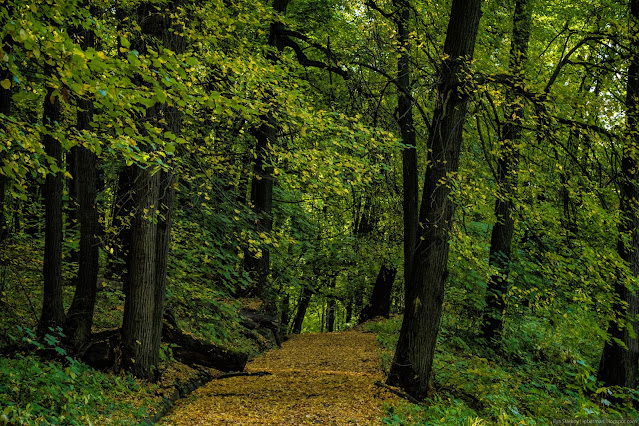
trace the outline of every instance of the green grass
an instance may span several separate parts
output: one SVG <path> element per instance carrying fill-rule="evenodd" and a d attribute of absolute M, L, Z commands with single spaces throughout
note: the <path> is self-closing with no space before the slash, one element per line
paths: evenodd
<path fill-rule="evenodd" d="M 130 375 L 109 375 L 95 370 L 67 356 L 54 335 L 48 335 L 40 342 L 30 329 L 19 329 L 23 340 L 29 342 L 36 352 L 45 353 L 49 351 L 57 353 L 64 361 L 50 361 L 33 353 L 19 354 L 13 358 L 0 358 L 0 424 L 50 424 L 54 425 L 119 424 L 138 424 L 155 409 L 160 401 L 155 397 L 157 386 L 136 380 Z"/>
<path fill-rule="evenodd" d="M 587 334 L 579 338 L 558 327 L 552 328 L 542 321 L 534 318 L 521 319 L 516 327 L 507 327 L 501 350 L 495 351 L 467 330 L 451 332 L 449 327 L 440 331 L 433 368 L 434 376 L 431 393 L 422 406 L 404 402 L 387 408 L 384 424 L 399 425 L 429 425 L 434 424 L 457 425 L 509 425 L 514 424 L 537 425 L 553 424 L 553 420 L 573 420 L 577 419 L 604 420 L 639 419 L 639 415 L 632 405 L 637 396 L 634 390 L 604 387 L 595 380 L 595 360 L 588 357 L 593 351 Z M 388 370 L 401 325 L 401 318 L 395 318 L 369 326 L 369 330 L 377 333 L 383 367 Z M 454 324 L 454 318 L 447 318 L 443 323 Z"/>

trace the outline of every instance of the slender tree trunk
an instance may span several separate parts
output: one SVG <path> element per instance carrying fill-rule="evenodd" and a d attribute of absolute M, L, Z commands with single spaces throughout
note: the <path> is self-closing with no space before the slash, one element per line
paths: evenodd
<path fill-rule="evenodd" d="M 96 289 L 99 265 L 99 246 L 98 235 L 100 231 L 99 216 L 96 203 L 98 189 L 97 156 L 86 147 L 74 147 L 74 153 L 75 165 L 73 177 L 78 206 L 71 208 L 77 213 L 80 229 L 80 241 L 78 257 L 78 272 L 74 297 L 67 313 L 65 328 L 65 334 L 73 343 L 77 347 L 86 342 L 91 334 L 96 297 Z M 81 131 L 91 131 L 91 123 L 93 119 L 93 101 L 85 99 L 79 99 L 77 103 L 77 128 Z M 94 34 L 90 31 L 84 34 L 83 48 L 88 48 L 94 44 Z"/>
<path fill-rule="evenodd" d="M 628 263 L 632 277 L 639 277 L 639 157 L 639 135 L 636 130 L 639 126 L 639 0 L 630 0 L 630 24 L 629 31 L 631 51 L 631 60 L 628 71 L 626 102 L 627 132 L 626 143 L 623 149 L 620 182 L 620 200 L 621 220 L 619 227 L 618 253 L 623 260 Z M 609 324 L 610 339 L 605 345 L 599 366 L 598 379 L 603 381 L 606 386 L 620 385 L 634 389 L 637 385 L 639 358 L 639 325 L 636 318 L 639 313 L 639 298 L 632 282 L 615 282 L 615 290 L 619 299 L 615 307 L 617 318 Z M 620 346 L 621 341 L 626 347 Z"/>
<path fill-rule="evenodd" d="M 485 317 L 482 332 L 483 337 L 491 340 L 500 335 L 503 327 L 503 315 L 508 287 L 508 278 L 510 267 L 512 236 L 514 229 L 513 200 L 516 187 L 518 159 L 519 154 L 517 148 L 521 139 L 521 129 L 520 122 L 523 116 L 522 101 L 511 94 L 507 98 L 511 108 L 506 112 L 501 137 L 501 150 L 497 164 L 497 197 L 494 208 L 496 220 L 492 230 L 489 263 L 497 271 L 489 277 L 487 285 Z M 510 54 L 510 71 L 516 87 L 523 87 L 524 65 L 526 61 L 530 31 L 532 8 L 529 0 L 517 0 L 513 17 L 513 30 Z"/>
<path fill-rule="evenodd" d="M 335 277 L 330 277 L 329 282 L 327 287 L 329 291 L 329 297 L 327 298 L 326 321 L 326 330 L 329 332 L 335 332 L 335 320 L 336 302 L 335 298 L 332 293 L 335 287 Z"/>
<path fill-rule="evenodd" d="M 251 203 L 256 214 L 256 232 L 269 234 L 272 230 L 273 180 L 273 168 L 270 164 L 270 154 L 269 145 L 274 146 L 278 140 L 279 126 L 275 117 L 270 114 L 262 118 L 262 123 L 257 130 L 255 136 L 257 140 L 256 149 L 256 159 L 254 165 L 254 174 L 251 184 Z M 248 250 L 245 256 L 245 267 L 253 277 L 254 285 L 248 291 L 248 295 L 259 298 L 264 298 L 270 267 L 270 252 L 268 246 L 264 245 L 261 248 L 261 256 L 257 257 Z M 270 27 L 268 45 L 282 51 L 284 47 L 279 37 L 282 27 L 282 22 L 273 22 Z M 290 0 L 273 0 L 273 10 L 284 16 Z M 267 58 L 273 62 L 277 62 L 277 57 L 274 53 L 270 53 Z"/>
<path fill-rule="evenodd" d="M 255 229 L 258 234 L 270 233 L 272 229 L 273 183 L 273 167 L 269 165 L 270 152 L 268 147 L 274 145 L 277 139 L 277 123 L 273 117 L 269 116 L 256 132 L 257 143 L 256 148 L 256 159 L 254 165 L 254 175 L 251 190 L 251 203 L 256 216 L 256 225 Z M 249 292 L 250 296 L 262 298 L 267 284 L 270 266 L 270 252 L 268 246 L 264 245 L 261 248 L 261 256 L 257 256 L 248 250 L 245 259 L 245 267 L 252 276 L 254 283 Z"/>
<path fill-rule="evenodd" d="M 7 222 L 6 193 L 9 180 L 5 175 L 0 174 L 0 244 L 9 236 L 10 232 Z M 11 87 L 6 89 L 0 85 L 0 113 L 8 117 L 11 116 L 12 92 Z M 4 52 L 11 52 L 13 45 L 13 39 L 11 35 L 7 35 L 2 39 Z M 12 73 L 6 68 L 0 66 L 0 81 L 8 80 L 12 82 Z M 0 168 L 6 160 L 6 153 L 0 153 Z M 8 16 L 12 15 L 13 11 L 11 6 L 8 6 L 6 11 Z M 5 132 L 4 122 L 0 126 L 0 131 Z"/>
<path fill-rule="evenodd" d="M 66 334 L 76 346 L 82 344 L 90 337 L 96 298 L 96 289 L 99 265 L 98 261 L 99 251 L 98 234 L 100 230 L 99 217 L 96 204 L 97 192 L 97 156 L 86 148 L 77 148 L 76 157 L 78 163 L 76 179 L 76 184 L 78 192 L 78 216 L 80 227 L 80 237 L 79 264 L 76 289 L 72 303 L 67 314 L 66 329 Z M 78 114 L 79 127 L 86 130 L 91 120 L 90 113 L 92 106 L 91 101 L 81 100 L 78 106 L 84 110 Z"/>
<path fill-rule="evenodd" d="M 285 293 L 280 301 L 280 313 L 281 311 L 280 320 L 280 327 L 281 333 L 285 336 L 288 332 L 288 328 L 290 321 L 290 297 L 288 293 Z"/>
<path fill-rule="evenodd" d="M 405 311 L 399 338 L 388 381 L 391 385 L 398 385 L 417 398 L 424 398 L 428 391 L 437 336 L 441 315 L 447 269 L 449 232 L 451 228 L 454 207 L 450 197 L 450 181 L 458 169 L 463 127 L 467 109 L 468 96 L 459 75 L 472 58 L 481 14 L 481 0 L 453 0 L 444 49 L 444 58 L 440 68 L 436 103 L 428 141 L 429 154 L 419 218 L 420 226 L 415 254 L 410 271 L 406 271 L 405 295 Z"/>
<path fill-rule="evenodd" d="M 295 318 L 293 323 L 292 334 L 300 334 L 305 316 L 313 294 L 312 290 L 308 288 L 304 288 L 299 302 L 298 307 Z"/>
<path fill-rule="evenodd" d="M 397 79 L 398 95 L 398 105 L 397 109 L 399 130 L 405 147 L 402 153 L 403 177 L 403 190 L 404 196 L 403 200 L 404 248 L 404 269 L 409 272 L 412 268 L 412 260 L 417 243 L 418 229 L 418 173 L 416 143 L 416 136 L 413 115 L 413 103 L 410 95 L 412 87 L 410 64 L 411 57 L 410 52 L 410 9 L 407 0 L 394 0 L 393 2 L 399 11 L 397 22 L 398 36 L 398 75 Z"/>
<path fill-rule="evenodd" d="M 348 324 L 350 323 L 352 319 L 353 309 L 353 303 L 352 298 L 349 298 L 345 308 L 345 323 Z"/>
<path fill-rule="evenodd" d="M 7 210 L 6 205 L 6 192 L 8 180 L 4 175 L 0 175 L 0 245 L 9 235 L 10 231 L 7 223 L 5 211 Z"/>
<path fill-rule="evenodd" d="M 125 275 L 127 270 L 124 263 L 127 253 L 127 243 L 129 239 L 130 229 L 130 214 L 133 210 L 133 201 L 131 190 L 133 184 L 131 170 L 132 169 L 124 167 L 118 174 L 117 182 L 114 191 L 116 195 L 111 211 L 112 221 L 112 227 L 116 229 L 116 234 L 111 236 L 108 244 L 111 251 L 107 258 L 107 274 L 110 279 L 116 279 L 121 280 L 126 283 Z"/>
<path fill-rule="evenodd" d="M 160 181 L 159 215 L 156 248 L 157 252 L 156 257 L 156 266 L 155 277 L 156 281 L 154 298 L 155 302 L 155 306 L 152 331 L 153 335 L 153 348 L 160 348 L 166 295 L 166 280 L 168 264 L 175 199 L 175 177 L 172 173 L 166 172 L 161 172 Z M 158 365 L 159 361 L 159 352 L 154 349 L 152 361 L 152 365 Z"/>
<path fill-rule="evenodd" d="M 6 217 L 6 193 L 8 181 L 7 177 L 1 174 L 0 175 L 0 244 L 8 237 L 9 233 Z M 11 88 L 6 89 L 0 86 L 0 114 L 4 114 L 7 117 L 11 115 Z M 7 79 L 11 80 L 11 73 L 7 70 L 3 68 L 0 68 L 0 81 Z M 0 165 L 1 167 L 5 160 L 5 155 L 0 153 Z M 8 41 L 9 37 L 5 37 L 4 41 L 5 45 Z M 0 130 L 4 130 L 2 127 Z"/>
<path fill-rule="evenodd" d="M 63 326 L 64 316 L 62 294 L 62 242 L 63 238 L 62 209 L 63 184 L 61 170 L 54 173 L 48 173 L 44 185 L 45 223 L 45 240 L 43 270 L 44 288 L 42 311 L 38 326 L 38 330 L 40 334 L 46 333 L 50 327 Z M 53 97 L 53 88 L 48 88 L 44 102 L 43 125 L 46 130 L 43 141 L 46 154 L 51 157 L 58 168 L 62 169 L 62 152 L 60 143 L 50 132 L 54 131 L 61 117 L 61 109 L 58 97 Z M 53 75 L 53 70 L 49 68 L 49 75 Z"/>

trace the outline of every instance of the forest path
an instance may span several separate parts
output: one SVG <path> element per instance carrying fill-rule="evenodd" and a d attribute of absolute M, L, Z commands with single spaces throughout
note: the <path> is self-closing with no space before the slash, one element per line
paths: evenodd
<path fill-rule="evenodd" d="M 246 367 L 246 372 L 267 372 L 272 374 L 260 376 L 243 376 L 214 380 L 177 403 L 160 424 L 165 425 L 300 425 L 304 424 L 345 425 L 381 425 L 382 402 L 397 402 L 398 398 L 387 390 L 375 385 L 374 381 L 383 380 L 375 334 L 350 330 L 338 333 L 305 334 L 293 336 L 279 348 L 271 350 L 252 361 Z"/>

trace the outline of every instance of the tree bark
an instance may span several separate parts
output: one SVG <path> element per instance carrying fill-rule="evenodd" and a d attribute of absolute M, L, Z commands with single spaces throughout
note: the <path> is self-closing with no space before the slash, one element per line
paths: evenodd
<path fill-rule="evenodd" d="M 511 247 L 514 228 L 513 199 L 517 184 L 518 146 L 521 139 L 521 121 L 524 113 L 521 101 L 511 93 L 506 97 L 511 107 L 505 114 L 501 135 L 501 150 L 497 163 L 497 197 L 494 210 L 496 222 L 492 229 L 489 263 L 496 271 L 489 279 L 487 284 L 486 303 L 482 336 L 491 340 L 501 335 L 503 324 L 503 314 L 506 304 L 505 298 L 508 290 L 508 278 L 510 267 Z M 516 0 L 513 18 L 513 28 L 509 67 L 516 87 L 523 87 L 524 65 L 526 61 L 530 31 L 532 8 L 529 0 Z"/>
<path fill-rule="evenodd" d="M 0 174 L 0 244 L 9 236 L 10 232 L 7 221 L 6 195 L 7 187 L 9 180 L 5 175 Z M 11 116 L 12 92 L 11 87 L 6 89 L 0 85 L 0 113 L 8 117 Z M 12 73 L 6 68 L 0 66 L 0 81 L 7 80 L 12 81 Z M 12 48 L 13 39 L 10 35 L 6 35 L 2 40 L 5 52 L 10 52 Z M 6 155 L 3 151 L 0 155 L 0 168 L 6 160 Z M 12 11 L 12 6 L 7 7 L 7 15 L 11 17 Z M 0 130 L 5 131 L 4 121 L 0 120 Z"/>
<path fill-rule="evenodd" d="M 73 177 L 78 204 L 77 209 L 77 216 L 80 227 L 80 241 L 78 257 L 78 272 L 74 296 L 66 317 L 65 334 L 76 348 L 90 339 L 96 298 L 96 283 L 98 278 L 99 260 L 99 248 L 98 233 L 100 232 L 99 215 L 97 210 L 96 201 L 98 191 L 97 156 L 86 147 L 74 147 L 76 165 Z M 78 99 L 77 106 L 77 128 L 81 131 L 90 131 L 93 118 L 93 101 L 85 99 Z M 84 35 L 84 48 L 94 45 L 94 34 L 90 31 Z"/>
<path fill-rule="evenodd" d="M 262 117 L 262 123 L 255 132 L 256 146 L 253 178 L 251 184 L 251 204 L 256 215 L 255 229 L 257 233 L 270 233 L 272 229 L 273 183 L 273 168 L 270 164 L 270 158 L 269 145 L 274 146 L 277 141 L 279 130 L 279 126 L 275 117 L 271 114 Z M 261 245 L 261 256 L 257 256 L 248 250 L 245 256 L 245 267 L 253 279 L 254 285 L 248 289 L 247 295 L 259 298 L 264 298 L 267 284 L 270 266 L 270 251 L 268 245 Z M 280 51 L 285 48 L 280 36 L 283 24 L 279 21 L 271 23 L 268 41 L 268 45 Z M 273 10 L 283 15 L 285 14 L 290 0 L 273 0 Z M 278 58 L 273 52 L 266 56 L 274 64 Z"/>
<path fill-rule="evenodd" d="M 43 139 L 43 143 L 46 154 L 52 158 L 54 163 L 60 170 L 55 172 L 49 172 L 46 177 L 43 190 L 44 194 L 45 214 L 45 240 L 43 270 L 44 289 L 42 311 L 38 326 L 38 333 L 43 334 L 48 332 L 49 328 L 63 326 L 64 316 L 62 294 L 62 263 L 63 217 L 62 210 L 63 184 L 61 171 L 62 167 L 62 151 L 60 143 L 52 134 L 61 118 L 61 108 L 59 98 L 55 96 L 53 88 L 48 87 L 44 101 L 43 125 L 46 130 Z M 48 66 L 48 74 L 53 75 L 55 71 Z"/>
<path fill-rule="evenodd" d="M 284 336 L 287 334 L 290 320 L 290 296 L 286 291 L 283 296 L 280 300 L 280 333 Z"/>
<path fill-rule="evenodd" d="M 410 9 L 406 0 L 394 0 L 393 2 L 399 11 L 397 22 L 398 42 L 397 83 L 398 93 L 397 120 L 402 140 L 406 146 L 402 152 L 403 182 L 404 264 L 404 270 L 409 272 L 412 268 L 412 261 L 417 243 L 418 229 L 418 172 L 415 129 L 413 115 L 413 102 L 410 96 L 412 89 L 410 63 Z"/>
<path fill-rule="evenodd" d="M 300 334 L 305 316 L 313 294 L 312 290 L 308 288 L 304 288 L 298 304 L 298 307 L 295 318 L 293 323 L 292 334 Z"/>
<path fill-rule="evenodd" d="M 628 264 L 632 277 L 639 277 L 639 174 L 639 161 L 637 157 L 639 150 L 639 134 L 636 130 L 639 126 L 639 0 L 630 0 L 630 18 L 629 30 L 631 58 L 628 73 L 626 100 L 627 134 L 626 143 L 623 148 L 620 181 L 620 201 L 621 221 L 619 225 L 619 236 L 617 250 L 621 258 Z M 619 281 L 614 284 L 618 300 L 614 307 L 617 317 L 609 325 L 610 340 L 605 344 L 599 366 L 598 377 L 607 387 L 616 385 L 632 388 L 637 386 L 639 358 L 639 325 L 636 318 L 639 313 L 639 298 L 636 291 L 631 290 L 633 283 Z M 626 347 L 619 345 L 620 340 Z"/>
<path fill-rule="evenodd" d="M 155 222 L 159 195 L 159 186 L 160 174 L 151 175 L 150 171 L 134 166 L 130 166 L 133 180 L 134 215 L 131 220 L 130 240 L 126 263 L 125 300 L 122 333 L 122 360 L 124 368 L 140 378 L 151 378 L 151 367 L 156 359 L 159 346 L 155 346 L 156 340 L 153 328 L 156 311 L 157 226 Z"/>
<path fill-rule="evenodd" d="M 123 366 L 138 377 L 149 378 L 153 374 L 152 367 L 159 365 L 159 352 L 162 336 L 162 324 L 164 315 L 167 271 L 175 198 L 175 177 L 171 172 L 161 171 L 153 174 L 149 171 L 133 166 L 130 170 L 132 178 L 132 201 L 134 208 L 131 227 L 127 234 L 130 240 L 126 256 L 125 305 L 122 333 Z M 138 15 L 141 19 L 141 31 L 144 36 L 152 36 L 161 41 L 164 47 L 170 49 L 179 54 L 184 51 L 184 38 L 180 35 L 181 31 L 172 22 L 168 10 L 158 14 L 150 4 L 144 4 L 139 7 Z M 162 104 L 157 104 L 146 111 L 146 118 L 175 135 L 180 136 L 182 115 L 176 108 Z M 146 41 L 137 39 L 141 53 L 147 49 Z M 178 8 L 180 1 L 170 3 L 172 9 Z"/>
<path fill-rule="evenodd" d="M 388 268 L 384 263 L 381 267 L 376 280 L 371 298 L 367 306 L 363 309 L 359 319 L 360 324 L 364 322 L 379 316 L 389 318 L 390 312 L 392 288 L 395 278 L 397 272 L 397 268 Z"/>
<path fill-rule="evenodd" d="M 326 330 L 329 332 L 335 332 L 335 322 L 336 318 L 335 314 L 336 310 L 336 302 L 335 298 L 332 293 L 335 287 L 335 283 L 336 277 L 331 276 L 328 283 L 327 288 L 330 291 L 328 299 L 327 297 L 326 322 Z"/>
<path fill-rule="evenodd" d="M 159 348 L 161 343 L 162 333 L 162 325 L 164 314 L 166 294 L 166 280 L 168 264 L 175 199 L 175 178 L 173 174 L 168 172 L 161 172 L 160 181 L 160 186 L 159 213 L 156 248 L 157 252 L 156 257 L 156 266 L 155 277 L 156 281 L 154 298 L 155 306 L 152 329 L 153 337 L 153 348 Z M 152 365 L 157 365 L 159 361 L 159 352 L 154 350 L 152 361 Z"/>
<path fill-rule="evenodd" d="M 437 336 L 441 315 L 447 269 L 449 232 L 451 228 L 454 207 L 450 197 L 450 181 L 458 169 L 463 127 L 466 114 L 468 97 L 460 74 L 472 58 L 481 14 L 481 0 L 453 0 L 444 48 L 444 58 L 439 71 L 436 103 L 428 140 L 429 155 L 419 216 L 420 229 L 411 270 L 406 272 L 405 295 L 405 311 L 399 338 L 388 381 L 392 385 L 400 386 L 408 393 L 417 398 L 424 398 L 428 391 Z"/>

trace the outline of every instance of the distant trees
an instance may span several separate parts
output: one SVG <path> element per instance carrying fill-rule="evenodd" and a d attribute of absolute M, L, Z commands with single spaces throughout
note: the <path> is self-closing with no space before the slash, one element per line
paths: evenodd
<path fill-rule="evenodd" d="M 517 87 L 524 89 L 524 80 L 532 13 L 532 6 L 529 0 L 516 0 L 514 9 L 512 37 L 509 60 L 509 72 L 514 90 L 509 92 L 507 98 L 508 105 L 499 134 L 500 143 L 496 174 L 497 193 L 494 210 L 496 222 L 491 231 L 489 262 L 495 270 L 488 280 L 486 292 L 486 306 L 482 331 L 482 335 L 488 339 L 493 339 L 501 334 L 503 327 L 503 316 L 508 289 L 508 279 L 510 267 L 512 242 L 515 224 L 515 215 L 514 206 L 517 182 L 518 147 L 521 143 L 521 126 L 524 114 L 523 97 L 517 95 Z"/>

